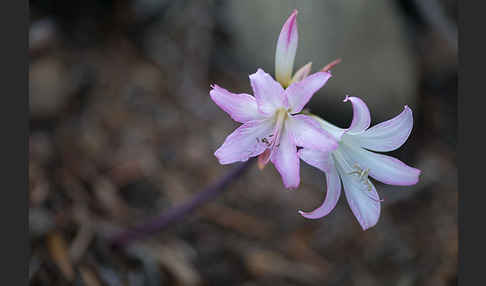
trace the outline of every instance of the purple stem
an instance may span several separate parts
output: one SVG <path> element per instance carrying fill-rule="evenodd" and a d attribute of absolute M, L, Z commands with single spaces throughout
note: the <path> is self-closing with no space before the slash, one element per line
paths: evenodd
<path fill-rule="evenodd" d="M 235 167 L 227 174 L 218 181 L 197 194 L 190 200 L 163 213 L 159 216 L 142 223 L 131 229 L 125 230 L 111 238 L 111 243 L 113 247 L 124 247 L 132 242 L 143 238 L 149 235 L 164 229 L 172 223 L 180 220 L 192 211 L 198 207 L 215 198 L 219 194 L 234 180 L 243 174 L 244 171 L 255 161 L 253 158 L 243 163 L 241 163 Z"/>

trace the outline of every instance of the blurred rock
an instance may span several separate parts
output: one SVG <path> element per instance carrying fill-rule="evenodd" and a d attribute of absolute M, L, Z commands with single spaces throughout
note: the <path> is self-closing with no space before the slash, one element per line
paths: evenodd
<path fill-rule="evenodd" d="M 37 55 L 45 49 L 51 47 L 55 43 L 57 34 L 57 28 L 54 21 L 50 18 L 45 18 L 32 22 L 29 31 L 29 53 L 32 55 Z"/>
<path fill-rule="evenodd" d="M 416 68 L 409 42 L 407 42 L 404 23 L 391 1 L 380 0 L 376 1 L 307 1 L 297 2 L 288 1 L 228 1 L 224 21 L 233 40 L 230 48 L 246 73 L 254 73 L 259 66 L 274 75 L 274 57 L 276 41 L 282 25 L 295 7 L 299 12 L 298 18 L 299 44 L 293 71 L 311 60 L 315 72 L 336 58 L 342 58 L 343 62 L 333 69 L 334 76 L 312 101 L 311 108 L 318 105 L 327 106 L 332 104 L 334 113 L 344 111 L 352 113 L 348 104 L 342 104 L 341 100 L 348 94 L 361 97 L 367 102 L 373 114 L 373 120 L 381 120 L 400 113 L 403 104 L 413 105 L 417 82 L 416 75 Z"/>

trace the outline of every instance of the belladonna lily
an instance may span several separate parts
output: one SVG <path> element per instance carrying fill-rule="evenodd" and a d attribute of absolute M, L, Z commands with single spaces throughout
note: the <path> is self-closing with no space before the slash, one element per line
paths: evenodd
<path fill-rule="evenodd" d="M 213 101 L 222 109 L 230 115 L 232 119 L 243 124 L 227 137 L 222 146 L 216 150 L 215 155 L 221 164 L 228 164 L 240 161 L 246 161 L 251 157 L 259 156 L 259 165 L 262 169 L 269 160 L 273 163 L 281 175 L 286 188 L 297 188 L 300 182 L 299 167 L 299 159 L 297 153 L 297 146 L 324 152 L 328 152 L 338 147 L 336 140 L 313 120 L 309 116 L 298 114 L 313 95 L 319 89 L 327 82 L 331 75 L 327 70 L 309 75 L 311 67 L 310 63 L 303 67 L 292 76 L 293 64 L 297 47 L 298 36 L 296 18 L 297 12 L 295 9 L 283 26 L 278 39 L 275 58 L 276 62 L 276 81 L 261 69 L 249 76 L 254 95 L 232 93 L 214 84 L 209 94 Z"/>
<path fill-rule="evenodd" d="M 256 73 L 249 76 L 254 95 L 232 93 L 216 85 L 212 86 L 210 93 L 212 100 L 222 109 L 230 115 L 232 119 L 243 124 L 227 137 L 222 146 L 216 150 L 215 155 L 221 164 L 228 164 L 240 161 L 245 161 L 261 154 L 260 163 L 266 164 L 270 159 L 281 175 L 286 188 L 297 188 L 300 182 L 299 167 L 299 159 L 297 155 L 297 146 L 304 147 L 310 150 L 318 150 L 322 152 L 328 152 L 338 147 L 336 140 L 307 115 L 298 114 L 316 91 L 321 88 L 330 77 L 330 73 L 320 72 L 314 73 L 301 81 L 291 84 L 286 90 L 268 74 L 259 68 Z"/>
<path fill-rule="evenodd" d="M 312 150 L 305 147 L 297 152 L 302 160 L 326 173 L 327 187 L 327 193 L 323 204 L 312 212 L 298 211 L 305 217 L 311 219 L 318 219 L 330 213 L 338 201 L 341 191 L 341 181 L 349 205 L 364 231 L 377 223 L 380 213 L 380 199 L 373 184 L 369 179 L 368 176 L 386 184 L 404 186 L 417 184 L 421 170 L 411 167 L 392 157 L 370 151 L 385 152 L 395 150 L 405 143 L 411 132 L 413 124 L 412 110 L 407 105 L 398 116 L 369 128 L 370 124 L 370 113 L 368 108 L 362 100 L 356 97 L 346 97 L 344 101 L 351 101 L 353 108 L 353 119 L 349 129 L 341 129 L 317 117 L 312 117 L 339 142 L 339 147 L 330 153 L 322 152 L 316 149 Z"/>

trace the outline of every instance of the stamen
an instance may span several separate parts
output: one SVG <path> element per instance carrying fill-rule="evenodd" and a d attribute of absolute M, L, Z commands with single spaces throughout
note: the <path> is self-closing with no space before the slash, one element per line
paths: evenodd
<path fill-rule="evenodd" d="M 268 148 L 269 147 L 272 145 L 272 141 L 270 139 L 270 142 L 267 138 L 263 138 L 262 137 L 261 142 L 266 144 Z"/>
<path fill-rule="evenodd" d="M 259 157 L 259 165 L 262 169 L 266 165 L 271 158 L 273 154 L 278 148 L 280 144 L 280 137 L 285 120 L 288 114 L 285 110 L 282 109 L 277 111 L 276 120 L 274 128 L 273 133 L 261 139 L 262 143 L 266 144 L 267 149 Z"/>
<path fill-rule="evenodd" d="M 356 164 L 352 167 L 357 170 L 347 173 L 350 175 L 357 174 L 360 180 L 360 181 L 366 184 L 368 191 L 371 192 L 373 188 L 372 187 L 371 183 L 368 178 L 369 173 L 369 169 L 363 169 L 357 164 Z"/>

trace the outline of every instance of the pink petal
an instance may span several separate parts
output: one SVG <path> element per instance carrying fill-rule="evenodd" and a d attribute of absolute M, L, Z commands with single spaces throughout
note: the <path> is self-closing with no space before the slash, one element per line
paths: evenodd
<path fill-rule="evenodd" d="M 319 117 L 315 116 L 311 116 L 311 118 L 315 120 L 319 125 L 321 127 L 330 134 L 338 141 L 340 141 L 343 135 L 346 131 L 346 129 L 343 129 L 336 126 L 326 121 Z"/>
<path fill-rule="evenodd" d="M 221 164 L 228 164 L 240 161 L 246 161 L 251 157 L 261 154 L 266 149 L 266 145 L 260 141 L 262 138 L 272 134 L 273 126 L 273 121 L 270 119 L 266 119 L 262 120 L 257 120 L 249 121 L 243 124 L 227 137 L 222 145 L 216 150 L 215 155 Z"/>
<path fill-rule="evenodd" d="M 213 85 L 210 94 L 211 99 L 222 109 L 231 116 L 232 119 L 238 122 L 243 123 L 252 120 L 263 119 L 263 115 L 259 113 L 256 101 L 254 97 L 250 95 L 246 94 L 238 94 L 232 93 L 223 88 L 222 88 L 217 85 Z"/>
<path fill-rule="evenodd" d="M 299 213 L 306 218 L 311 219 L 318 219 L 324 217 L 332 211 L 336 205 L 340 196 L 341 190 L 341 182 L 337 171 L 333 165 L 326 173 L 327 191 L 325 199 L 321 206 L 314 210 L 310 212 L 304 212 L 299 209 Z M 329 158 L 329 161 L 332 161 L 332 158 Z"/>
<path fill-rule="evenodd" d="M 293 140 L 296 145 L 302 147 L 317 150 L 324 152 L 329 152 L 337 148 L 338 144 L 335 138 L 332 136 L 317 123 L 312 117 L 300 114 L 301 115 L 289 116 L 286 122 L 286 127 L 292 135 Z"/>
<path fill-rule="evenodd" d="M 312 64 L 310 61 L 309 63 L 308 63 L 300 68 L 293 76 L 291 82 L 291 83 L 298 82 L 302 80 L 308 76 L 311 70 Z"/>
<path fill-rule="evenodd" d="M 299 159 L 297 155 L 297 150 L 290 135 L 288 131 L 284 128 L 281 135 L 280 141 L 278 146 L 274 148 L 278 148 L 272 156 L 271 160 L 281 175 L 284 185 L 287 188 L 294 189 L 298 187 L 300 182 L 300 178 L 299 171 L 300 170 Z"/>
<path fill-rule="evenodd" d="M 267 141 L 270 140 L 270 144 L 267 143 L 267 147 L 268 149 L 259 156 L 259 166 L 264 167 L 268 162 L 278 148 L 274 147 L 279 144 L 280 139 L 283 128 L 287 114 L 284 110 L 283 112 L 278 112 L 275 119 L 274 124 L 272 135 L 272 139 L 268 139 L 270 135 L 268 136 Z"/>
<path fill-rule="evenodd" d="M 272 78 L 269 74 L 265 72 L 261 69 L 258 69 L 256 73 L 249 75 L 250 80 L 258 106 L 258 110 L 264 114 L 268 116 L 273 115 L 276 110 L 280 108 L 288 109 L 288 103 L 287 99 L 284 94 L 284 91 L 281 85 Z"/>
<path fill-rule="evenodd" d="M 312 166 L 317 168 L 323 172 L 327 172 L 334 168 L 334 165 L 331 158 L 330 153 L 306 148 L 303 148 L 298 151 L 298 155 L 303 161 Z"/>
<path fill-rule="evenodd" d="M 411 109 L 407 106 L 405 106 L 403 111 L 397 116 L 389 120 L 376 125 L 370 128 L 363 133 L 355 137 L 354 140 L 361 146 L 371 150 L 385 152 L 395 150 L 404 144 L 410 135 L 413 125 L 413 117 Z"/>
<path fill-rule="evenodd" d="M 331 76 L 331 74 L 327 72 L 318 72 L 313 74 L 298 82 L 292 83 L 285 91 L 286 96 L 288 100 L 292 115 L 293 114 L 300 112 L 307 103 L 310 100 L 314 93 L 318 91 L 328 80 Z"/>
<path fill-rule="evenodd" d="M 352 97 L 346 96 L 343 102 L 351 101 L 353 108 L 353 117 L 352 122 L 350 126 L 347 130 L 347 133 L 351 133 L 350 134 L 363 132 L 365 130 L 369 127 L 371 121 L 370 114 L 369 110 L 366 104 L 360 98 L 356 97 Z"/>
<path fill-rule="evenodd" d="M 373 184 L 367 179 L 364 183 L 357 174 L 349 174 L 354 171 L 343 158 L 338 150 L 335 157 L 337 161 L 336 165 L 341 178 L 347 201 L 353 213 L 364 230 L 365 230 L 375 225 L 378 221 L 380 214 L 381 205 L 379 196 Z"/>
<path fill-rule="evenodd" d="M 275 60 L 275 72 L 277 81 L 286 87 L 290 83 L 296 51 L 298 43 L 298 32 L 296 18 L 297 14 L 297 10 L 294 10 L 287 20 L 283 26 L 279 36 L 276 49 Z"/>
<path fill-rule="evenodd" d="M 342 152 L 349 162 L 356 163 L 363 169 L 369 169 L 369 175 L 375 179 L 386 184 L 406 186 L 415 184 L 419 181 L 420 170 L 409 166 L 397 159 L 389 156 L 368 151 L 359 147 L 353 145 L 348 145 L 342 144 Z"/>

